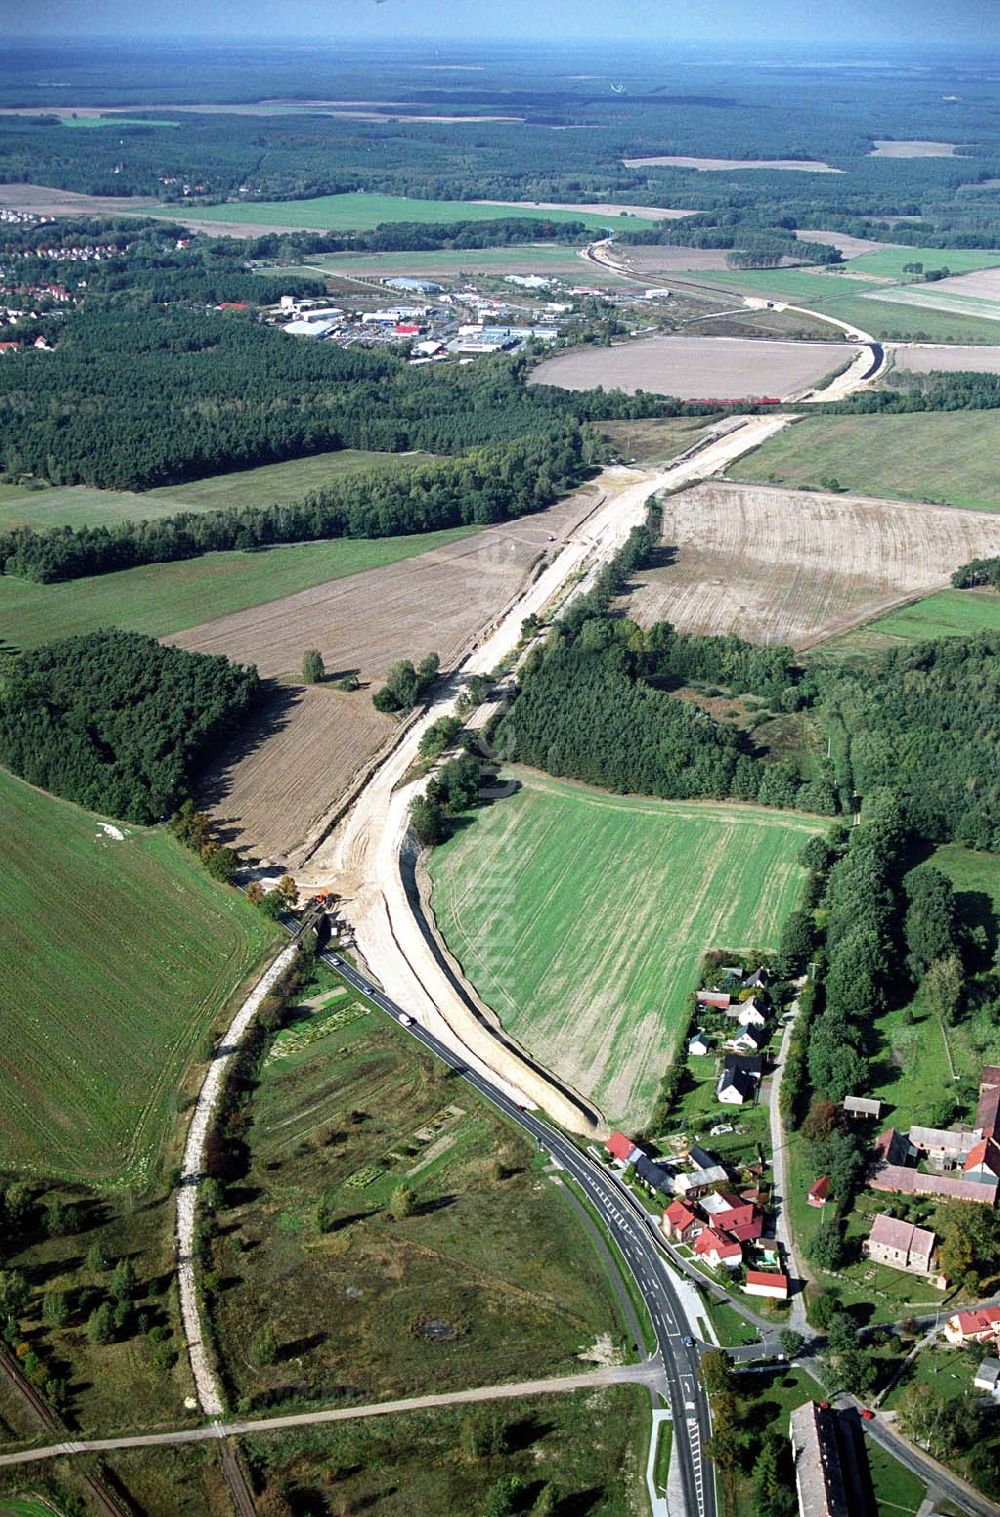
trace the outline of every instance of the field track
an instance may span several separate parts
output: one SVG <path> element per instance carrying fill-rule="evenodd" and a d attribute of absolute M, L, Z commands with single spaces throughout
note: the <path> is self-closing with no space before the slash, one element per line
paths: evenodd
<path fill-rule="evenodd" d="M 712 481 L 665 500 L 662 543 L 676 554 L 671 563 L 638 573 L 627 603 L 627 612 L 643 624 L 666 619 L 687 633 L 736 633 L 752 641 L 786 642 L 802 650 L 916 596 L 945 586 L 953 568 L 975 556 L 1000 553 L 1000 520 L 987 513 L 850 496 L 793 491 Z"/>
<path fill-rule="evenodd" d="M 439 928 L 479 993 L 523 1047 L 600 1107 L 608 1122 L 645 1123 L 657 1086 L 684 1023 L 702 954 L 712 946 L 739 952 L 775 945 L 783 916 L 793 907 L 803 877 L 795 857 L 804 840 L 823 824 L 816 818 L 746 806 L 619 797 L 515 769 L 523 788 L 513 797 L 499 801 L 432 856 L 433 905 Z"/>

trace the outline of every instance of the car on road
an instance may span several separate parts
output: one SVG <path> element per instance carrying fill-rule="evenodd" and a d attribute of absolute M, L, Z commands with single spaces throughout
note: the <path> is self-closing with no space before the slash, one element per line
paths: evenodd
<path fill-rule="evenodd" d="M 864 1420 L 869 1421 L 874 1420 L 875 1415 L 873 1411 L 867 1408 L 860 1408 L 860 1415 Z"/>
<path fill-rule="evenodd" d="M 685 1335 L 683 1339 L 684 1346 L 689 1348 L 694 1346 L 694 1341 L 693 1337 L 689 1335 Z"/>
<path fill-rule="evenodd" d="M 400 1013 L 399 1017 L 399 1021 L 402 1026 L 407 1027 L 411 1026 L 413 1019 L 408 1015 L 404 1013 Z"/>

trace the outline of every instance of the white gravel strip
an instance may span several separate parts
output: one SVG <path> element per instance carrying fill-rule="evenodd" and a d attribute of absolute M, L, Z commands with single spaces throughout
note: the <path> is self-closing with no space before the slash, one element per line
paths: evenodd
<path fill-rule="evenodd" d="M 277 957 L 259 981 L 230 1024 L 210 1065 L 196 1102 L 185 1145 L 180 1183 L 176 1193 L 178 1276 L 181 1311 L 191 1368 L 201 1409 L 207 1416 L 221 1416 L 224 1409 L 221 1390 L 203 1342 L 193 1260 L 198 1184 L 202 1177 L 206 1142 L 223 1088 L 227 1068 L 266 996 L 290 965 L 296 952 L 295 944 L 290 944 Z"/>

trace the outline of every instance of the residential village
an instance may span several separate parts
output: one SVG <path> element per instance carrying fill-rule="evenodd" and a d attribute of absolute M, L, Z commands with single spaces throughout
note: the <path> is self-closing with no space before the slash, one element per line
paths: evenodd
<path fill-rule="evenodd" d="M 688 1111 L 698 1119 L 698 1130 L 646 1140 L 614 1130 L 605 1144 L 607 1161 L 654 1215 L 667 1252 L 691 1275 L 700 1275 L 778 1326 L 793 1324 L 792 1307 L 815 1275 L 801 1263 L 801 1238 L 791 1239 L 790 1216 L 799 1208 L 782 1197 L 766 1139 L 770 1103 L 776 1100 L 780 1048 L 797 1006 L 781 1007 L 787 990 L 762 966 L 747 974 L 741 965 L 718 964 L 694 995 L 684 1074 L 696 1087 Z M 978 1104 L 970 1125 L 946 1130 L 914 1125 L 905 1132 L 881 1125 L 888 1108 L 880 1098 L 852 1094 L 843 1101 L 840 1119 L 864 1146 L 868 1160 L 855 1210 L 865 1219 L 859 1259 L 852 1269 L 859 1299 L 875 1299 L 888 1271 L 899 1283 L 894 1316 L 873 1333 L 897 1344 L 899 1324 L 929 1314 L 930 1329 L 916 1341 L 910 1355 L 929 1355 L 930 1372 L 961 1377 L 967 1394 L 1000 1406 L 1000 1304 L 961 1304 L 964 1292 L 941 1272 L 937 1256 L 939 1240 L 932 1228 L 898 1214 L 915 1197 L 993 1207 L 1000 1191 L 1000 1066 L 981 1070 Z M 859 1421 L 873 1412 L 847 1412 L 813 1399 L 792 1411 L 790 1429 L 801 1517 L 847 1517 L 852 1494 L 868 1486 L 867 1459 Z M 837 1201 L 828 1175 L 820 1174 L 793 1201 L 820 1215 Z M 893 1387 L 898 1363 L 874 1404 Z M 948 1362 L 953 1349 L 965 1352 Z"/>

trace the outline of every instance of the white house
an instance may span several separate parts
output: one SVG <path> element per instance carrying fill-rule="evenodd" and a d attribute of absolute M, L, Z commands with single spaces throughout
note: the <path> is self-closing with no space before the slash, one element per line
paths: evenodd
<path fill-rule="evenodd" d="M 766 1026 L 767 1017 L 756 998 L 752 998 L 740 1006 L 738 1017 L 739 1025 L 744 1028 L 750 1027 L 759 1028 Z"/>
<path fill-rule="evenodd" d="M 990 1356 L 984 1359 L 976 1372 L 973 1382 L 974 1388 L 988 1392 L 995 1396 L 1000 1395 L 1000 1358 Z"/>
<path fill-rule="evenodd" d="M 724 1104 L 741 1105 L 746 1101 L 752 1099 L 756 1088 L 756 1083 L 752 1075 L 738 1069 L 726 1069 L 720 1078 L 717 1088 L 717 1099 Z"/>
<path fill-rule="evenodd" d="M 688 1051 L 691 1055 L 700 1056 L 706 1056 L 710 1051 L 710 1044 L 702 1033 L 698 1033 L 690 1039 L 688 1046 Z"/>

